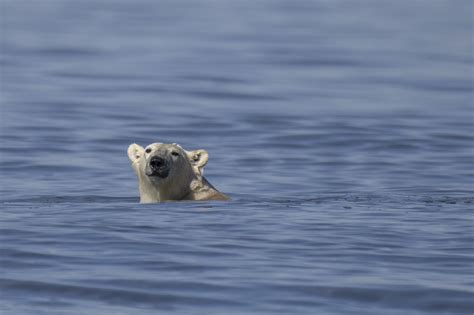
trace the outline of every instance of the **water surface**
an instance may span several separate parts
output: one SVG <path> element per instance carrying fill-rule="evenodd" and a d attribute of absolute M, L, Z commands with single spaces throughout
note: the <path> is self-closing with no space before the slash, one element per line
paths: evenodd
<path fill-rule="evenodd" d="M 1 109 L 0 194 L 1 200 L 0 313 L 5 314 L 415 314 L 470 314 L 474 311 L 473 186 L 472 2 L 468 1 L 357 1 L 238 1 L 132 1 L 5 1 L 1 2 Z M 137 183 L 125 152 L 130 142 L 145 145 L 154 142 L 177 142 L 187 149 L 206 149 L 211 157 L 204 173 L 211 183 L 232 197 L 231 202 L 187 202 L 138 205 Z"/>

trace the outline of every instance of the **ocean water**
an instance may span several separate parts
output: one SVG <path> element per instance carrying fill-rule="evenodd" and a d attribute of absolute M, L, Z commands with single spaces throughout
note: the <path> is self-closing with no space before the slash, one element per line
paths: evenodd
<path fill-rule="evenodd" d="M 0 315 L 108 314 L 472 314 L 474 310 L 474 140 L 472 14 L 472 1 L 148 1 L 58 1 L 2 0 L 1 5 L 0 150 Z M 210 159 L 205 171 L 206 179 L 233 199 L 228 202 L 175 202 L 139 205 L 137 183 L 126 154 L 129 143 L 145 145 L 154 142 L 179 143 L 186 149 L 207 149 Z"/>

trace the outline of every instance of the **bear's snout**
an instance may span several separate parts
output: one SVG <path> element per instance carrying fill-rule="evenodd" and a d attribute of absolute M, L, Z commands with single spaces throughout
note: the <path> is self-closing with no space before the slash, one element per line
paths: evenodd
<path fill-rule="evenodd" d="M 164 159 L 160 157 L 153 157 L 150 161 L 150 166 L 152 169 L 153 170 L 158 169 L 164 166 L 166 163 Z"/>
<path fill-rule="evenodd" d="M 169 166 L 166 160 L 163 158 L 159 156 L 155 156 L 150 159 L 149 164 L 149 168 L 147 168 L 147 172 L 145 173 L 149 176 L 156 176 L 161 178 L 165 178 L 168 176 L 169 172 Z"/>

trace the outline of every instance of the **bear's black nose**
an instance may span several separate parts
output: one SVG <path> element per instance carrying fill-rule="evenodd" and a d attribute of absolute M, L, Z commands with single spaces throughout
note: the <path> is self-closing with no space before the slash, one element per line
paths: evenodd
<path fill-rule="evenodd" d="M 154 156 L 150 161 L 150 166 L 153 171 L 163 168 L 165 165 L 165 160 L 163 158 Z"/>

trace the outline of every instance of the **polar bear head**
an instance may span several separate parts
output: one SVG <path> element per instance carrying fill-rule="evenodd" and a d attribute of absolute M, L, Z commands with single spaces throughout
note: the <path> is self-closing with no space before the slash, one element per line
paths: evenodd
<path fill-rule="evenodd" d="M 128 149 L 128 155 L 139 181 L 139 186 L 141 202 L 153 202 L 165 200 L 178 200 L 183 198 L 193 190 L 193 186 L 202 179 L 203 169 L 208 160 L 208 153 L 204 150 L 187 151 L 177 144 L 152 143 L 144 148 L 136 144 L 130 145 Z"/>

